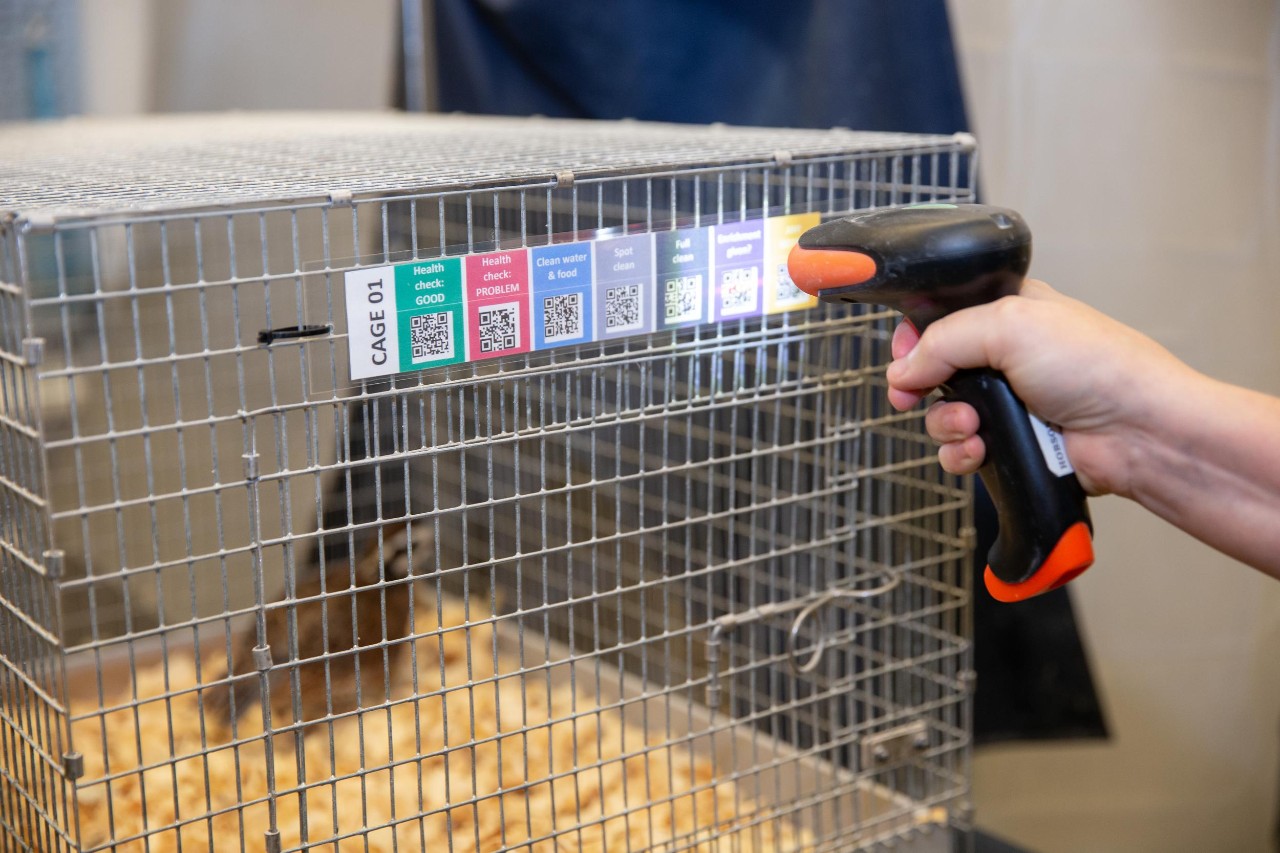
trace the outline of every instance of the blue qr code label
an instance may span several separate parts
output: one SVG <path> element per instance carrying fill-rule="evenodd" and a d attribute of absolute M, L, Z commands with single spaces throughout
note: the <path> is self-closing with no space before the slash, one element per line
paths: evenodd
<path fill-rule="evenodd" d="M 543 336 L 546 342 L 551 342 L 580 338 L 583 334 L 584 317 L 582 292 L 558 294 L 543 297 Z"/>

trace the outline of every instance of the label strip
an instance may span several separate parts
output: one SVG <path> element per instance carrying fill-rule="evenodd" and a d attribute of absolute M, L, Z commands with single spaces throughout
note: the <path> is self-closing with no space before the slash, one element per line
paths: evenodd
<path fill-rule="evenodd" d="M 724 224 L 421 261 L 349 271 L 344 280 L 351 380 L 358 380 L 722 321 L 737 320 L 815 307 L 817 300 L 796 288 L 785 271 L 788 254 L 801 234 L 821 220 L 817 212 Z"/>

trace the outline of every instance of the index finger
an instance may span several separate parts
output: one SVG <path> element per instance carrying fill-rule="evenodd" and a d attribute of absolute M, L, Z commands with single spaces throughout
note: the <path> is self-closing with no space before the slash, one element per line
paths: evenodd
<path fill-rule="evenodd" d="M 904 357 L 913 349 L 920 339 L 919 333 L 912 323 L 904 319 L 896 328 L 892 337 L 891 350 L 894 360 Z"/>

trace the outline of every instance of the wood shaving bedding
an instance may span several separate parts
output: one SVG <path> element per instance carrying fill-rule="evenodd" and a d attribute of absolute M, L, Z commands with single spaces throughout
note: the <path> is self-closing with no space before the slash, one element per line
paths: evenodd
<path fill-rule="evenodd" d="M 493 639 L 489 626 L 467 626 L 461 605 L 448 604 L 438 629 L 433 604 L 415 628 L 432 633 L 417 641 L 417 692 L 412 687 L 408 656 L 402 656 L 396 692 L 405 697 L 451 688 L 442 694 L 359 713 L 333 722 L 332 747 L 326 722 L 308 728 L 301 757 L 295 753 L 293 734 L 276 736 L 274 746 L 276 809 L 282 849 L 301 846 L 300 803 L 305 796 L 309 840 L 330 840 L 306 849 L 326 853 L 451 850 L 460 853 L 516 849 L 539 853 L 582 851 L 696 850 L 705 853 L 804 850 L 812 847 L 812 836 L 783 819 L 771 818 L 730 782 L 717 782 L 708 759 L 623 722 L 617 710 L 599 710 L 591 698 L 533 675 L 502 677 L 477 685 L 473 682 L 494 676 Z M 138 706 L 78 721 L 74 735 L 86 763 L 78 794 L 80 839 L 87 848 L 139 836 L 112 848 L 122 853 L 261 849 L 268 824 L 266 749 L 261 738 L 231 748 L 231 733 L 199 710 L 195 692 L 162 698 L 196 683 L 193 659 L 170 654 L 167 671 L 160 663 L 140 670 L 135 684 Z M 257 706 L 243 715 L 236 734 L 241 742 L 263 731 Z M 499 657 L 497 675 L 519 672 L 518 661 Z M 301 791 L 299 764 L 304 764 L 305 793 Z M 112 704 L 130 701 L 127 689 Z M 93 713 L 96 707 L 74 709 L 76 714 Z"/>

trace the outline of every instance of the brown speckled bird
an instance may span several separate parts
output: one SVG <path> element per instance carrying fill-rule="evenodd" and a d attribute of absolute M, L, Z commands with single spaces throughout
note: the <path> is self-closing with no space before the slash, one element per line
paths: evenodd
<path fill-rule="evenodd" d="M 351 563 L 342 559 L 297 580 L 294 597 L 267 605 L 265 638 L 273 660 L 267 676 L 273 729 L 299 722 L 309 723 L 387 701 L 396 663 L 408 643 L 400 642 L 409 632 L 409 599 L 412 585 L 404 579 L 423 573 L 411 571 L 412 565 L 424 566 L 430 553 L 430 536 L 411 531 L 403 522 L 384 526 L 355 563 L 353 584 Z M 204 691 L 205 711 L 229 724 L 251 710 L 260 711 L 262 681 L 254 665 L 253 649 L 258 645 L 257 624 L 249 624 L 234 639 L 229 677 Z M 297 655 L 291 654 L 295 623 Z"/>

